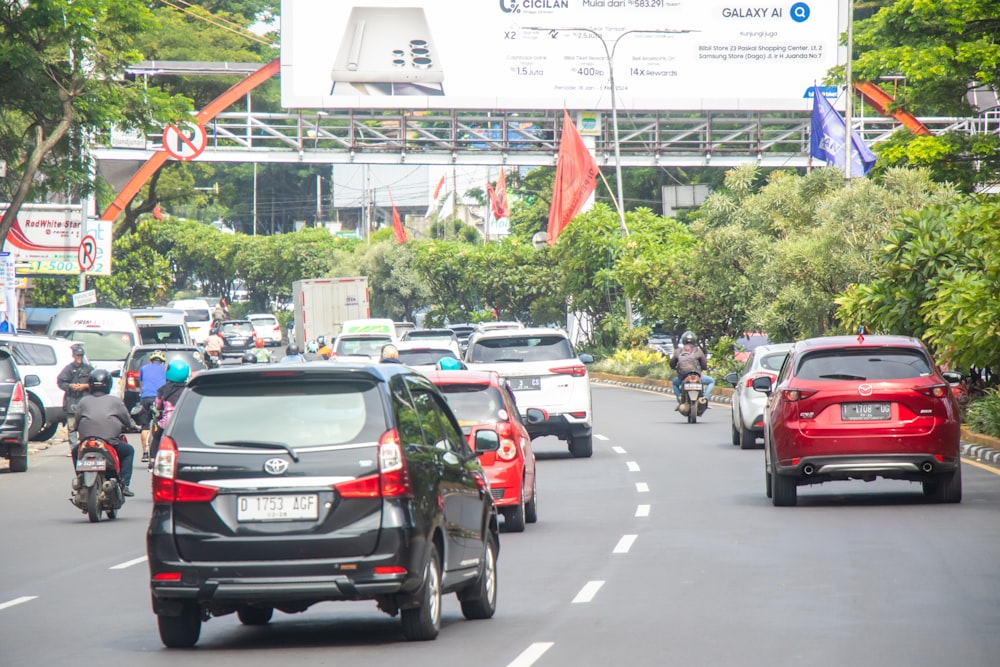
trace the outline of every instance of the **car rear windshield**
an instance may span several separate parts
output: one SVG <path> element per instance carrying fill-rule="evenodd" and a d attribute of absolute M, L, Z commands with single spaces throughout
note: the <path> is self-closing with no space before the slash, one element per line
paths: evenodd
<path fill-rule="evenodd" d="M 238 333 L 247 334 L 251 334 L 255 331 L 251 322 L 228 322 L 221 325 L 221 332 L 224 334 L 234 334 Z"/>
<path fill-rule="evenodd" d="M 18 380 L 18 376 L 13 359 L 9 353 L 5 350 L 0 350 L 0 382 L 15 382 Z"/>
<path fill-rule="evenodd" d="M 182 344 L 186 343 L 183 336 L 183 329 L 184 325 L 140 325 L 139 329 L 142 344 Z"/>
<path fill-rule="evenodd" d="M 420 366 L 435 365 L 440 359 L 448 357 L 455 358 L 455 353 L 447 349 L 410 349 L 408 350 L 399 350 L 398 354 L 400 361 L 404 364 L 412 366 Z"/>
<path fill-rule="evenodd" d="M 185 309 L 186 320 L 189 322 L 208 322 L 211 318 L 211 314 L 209 310 L 205 309 Z"/>
<path fill-rule="evenodd" d="M 264 326 L 277 326 L 277 321 L 275 317 L 269 316 L 263 316 L 261 317 L 249 317 L 250 321 L 255 325 Z"/>
<path fill-rule="evenodd" d="M 818 351 L 804 355 L 799 362 L 796 377 L 804 379 L 824 381 L 851 380 L 867 381 L 917 378 L 931 374 L 932 368 L 930 361 L 921 350 L 909 348 L 881 348 L 877 349 L 847 349 Z"/>
<path fill-rule="evenodd" d="M 175 438 L 180 442 L 195 442 L 209 446 L 221 442 L 243 441 L 284 443 L 294 447 L 305 447 L 376 442 L 387 427 L 379 390 L 377 384 L 360 381 L 311 380 L 276 378 L 272 380 L 241 377 L 231 382 L 206 384 L 192 389 L 190 395 L 183 400 L 173 418 Z"/>
<path fill-rule="evenodd" d="M 449 341 L 456 337 L 453 331 L 410 330 L 404 333 L 401 340 L 444 340 Z"/>
<path fill-rule="evenodd" d="M 57 358 L 54 348 L 48 345 L 44 345 L 31 343 L 18 342 L 16 343 L 11 343 L 15 360 L 19 365 L 46 366 L 53 366 L 57 364 Z"/>
<path fill-rule="evenodd" d="M 453 384 L 455 385 L 438 385 L 439 389 L 443 394 L 461 426 L 489 423 L 494 423 L 501 420 L 500 412 L 503 407 L 503 402 L 499 389 L 491 385 Z"/>
<path fill-rule="evenodd" d="M 472 346 L 468 359 L 474 363 L 507 362 L 529 362 L 571 359 L 576 356 L 569 342 L 565 337 L 556 335 L 526 335 L 479 339 Z"/>
<path fill-rule="evenodd" d="M 777 372 L 779 372 L 787 356 L 788 352 L 781 352 L 762 356 L 759 362 L 762 369 Z"/>
<path fill-rule="evenodd" d="M 392 342 L 391 338 L 387 336 L 383 338 L 377 338 L 341 339 L 337 344 L 335 353 L 340 356 L 347 356 L 366 355 L 370 357 L 379 357 L 383 346 Z"/>

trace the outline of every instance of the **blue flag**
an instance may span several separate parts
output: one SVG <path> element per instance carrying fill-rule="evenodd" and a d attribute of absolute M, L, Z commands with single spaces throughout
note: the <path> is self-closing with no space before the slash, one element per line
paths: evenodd
<path fill-rule="evenodd" d="M 824 96 L 818 87 L 814 86 L 813 90 L 814 102 L 811 119 L 810 156 L 834 165 L 840 169 L 844 169 L 846 126 L 845 120 Z M 873 167 L 877 159 L 856 132 L 852 132 L 851 169 L 851 177 L 865 176 Z"/>

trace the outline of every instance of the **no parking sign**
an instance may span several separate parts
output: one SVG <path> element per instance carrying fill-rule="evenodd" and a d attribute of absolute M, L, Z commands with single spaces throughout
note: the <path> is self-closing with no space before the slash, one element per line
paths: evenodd
<path fill-rule="evenodd" d="M 182 161 L 190 161 L 199 156 L 207 146 L 207 134 L 205 128 L 198 124 L 182 124 L 180 125 L 171 125 L 166 127 L 163 134 L 163 147 L 172 158 Z"/>

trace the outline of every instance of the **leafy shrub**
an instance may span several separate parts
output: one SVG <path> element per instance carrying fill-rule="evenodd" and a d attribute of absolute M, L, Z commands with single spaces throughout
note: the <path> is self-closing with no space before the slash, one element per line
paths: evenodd
<path fill-rule="evenodd" d="M 667 357 L 654 349 L 636 348 L 616 350 L 610 357 L 597 362 L 592 366 L 595 371 L 618 375 L 642 377 L 650 377 L 664 379 L 672 373 L 669 368 Z"/>
<path fill-rule="evenodd" d="M 1000 390 L 988 390 L 984 396 L 976 399 L 968 406 L 966 414 L 966 426 L 974 432 L 995 437 L 1000 437 Z"/>
<path fill-rule="evenodd" d="M 734 352 L 736 348 L 736 341 L 732 337 L 722 336 L 710 350 L 709 367 L 709 373 L 715 378 L 717 382 L 727 374 L 731 372 L 738 372 L 743 364 L 735 359 Z"/>

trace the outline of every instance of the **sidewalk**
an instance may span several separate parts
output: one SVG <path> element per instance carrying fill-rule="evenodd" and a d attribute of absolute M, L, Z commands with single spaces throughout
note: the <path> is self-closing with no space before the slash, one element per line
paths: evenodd
<path fill-rule="evenodd" d="M 1000 468 L 1000 439 L 974 433 L 963 427 L 961 434 L 961 453 L 968 458 Z M 591 381 L 599 384 L 603 384 L 654 391 L 672 394 L 671 381 L 650 379 L 638 377 L 620 376 L 595 372 L 590 374 Z M 732 388 L 716 386 L 710 398 L 712 404 L 731 405 Z"/>

